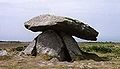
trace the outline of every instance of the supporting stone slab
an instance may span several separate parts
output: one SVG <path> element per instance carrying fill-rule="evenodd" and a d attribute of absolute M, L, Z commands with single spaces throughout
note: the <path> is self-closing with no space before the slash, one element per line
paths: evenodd
<path fill-rule="evenodd" d="M 52 31 L 54 30 L 49 30 L 45 31 L 37 36 L 28 46 L 23 52 L 26 54 L 34 56 L 41 55 L 45 54 L 46 55 L 50 56 L 54 58 L 58 58 L 60 62 L 61 61 L 73 61 L 77 59 L 85 59 L 87 56 L 85 52 L 84 54 L 83 50 L 82 52 L 74 38 L 72 36 L 65 34 L 67 33 Z"/>

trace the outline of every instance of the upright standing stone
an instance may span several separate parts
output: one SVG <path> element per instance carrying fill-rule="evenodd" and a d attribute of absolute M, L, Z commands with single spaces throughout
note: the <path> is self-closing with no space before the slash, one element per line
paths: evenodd
<path fill-rule="evenodd" d="M 80 59 L 84 59 L 82 52 L 77 43 L 73 37 L 62 32 L 61 31 L 60 35 L 65 44 L 66 47 L 69 53 L 71 58 L 73 59 L 71 60 L 74 60 L 78 58 Z"/>
<path fill-rule="evenodd" d="M 51 30 L 46 30 L 48 31 L 44 31 L 41 35 L 40 33 L 29 45 L 23 52 L 25 54 L 26 54 L 30 55 L 28 54 L 35 55 L 36 52 L 36 55 L 46 54 L 52 57 L 56 57 L 57 58 L 61 61 L 66 61 L 64 60 L 71 61 L 71 58 L 68 52 L 67 51 L 66 47 L 63 43 L 62 41 L 63 41 L 60 37 L 55 31 Z"/>
<path fill-rule="evenodd" d="M 23 52 L 24 54 L 31 55 L 33 50 L 35 46 L 36 40 L 34 39 L 27 47 Z"/>
<path fill-rule="evenodd" d="M 83 58 L 82 53 L 78 45 L 77 46 L 77 42 L 73 39 L 73 37 L 66 34 L 62 32 L 63 33 L 59 33 L 52 30 L 49 30 L 45 31 L 41 34 L 37 36 L 29 46 L 23 51 L 24 53 L 29 55 L 29 54 L 33 55 L 37 55 L 46 54 L 52 57 L 56 57 L 57 58 L 61 61 L 70 61 L 74 60 L 79 57 L 79 58 Z"/>
<path fill-rule="evenodd" d="M 57 35 L 58 34 L 53 31 L 54 30 L 49 30 L 47 31 L 46 31 L 39 35 L 38 36 L 36 40 L 37 41 L 36 45 L 37 53 L 40 54 L 48 54 L 49 56 L 53 56 L 57 57 L 58 55 L 61 56 L 59 54 L 61 50 L 62 46 L 63 48 L 63 43 L 60 41 L 62 41 L 61 38 Z"/>

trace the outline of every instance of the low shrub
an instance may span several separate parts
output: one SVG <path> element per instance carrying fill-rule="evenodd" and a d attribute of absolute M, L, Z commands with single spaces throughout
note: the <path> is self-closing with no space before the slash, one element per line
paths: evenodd
<path fill-rule="evenodd" d="M 98 43 L 81 43 L 80 47 L 83 51 L 88 52 L 92 52 L 105 53 L 111 53 L 115 55 L 116 56 L 120 56 L 120 43 L 114 43 L 110 42 L 112 43 L 108 42 L 107 43 L 105 42 L 100 43 L 102 42 Z"/>
<path fill-rule="evenodd" d="M 22 51 L 28 46 L 24 46 L 20 47 L 18 47 L 11 49 L 14 51 Z"/>
<path fill-rule="evenodd" d="M 108 47 L 100 46 L 93 46 L 89 47 L 84 47 L 81 49 L 87 52 L 93 52 L 94 50 L 94 52 L 107 53 L 111 53 L 112 51 L 112 49 Z"/>
<path fill-rule="evenodd" d="M 116 55 L 119 56 L 120 56 L 120 46 L 119 48 L 117 47 L 118 48 L 113 48 L 112 52 Z"/>
<path fill-rule="evenodd" d="M 14 49 L 17 51 L 21 51 L 25 48 L 23 47 L 18 47 Z"/>
<path fill-rule="evenodd" d="M 0 60 L 8 60 L 12 58 L 13 57 L 9 56 L 5 55 L 7 56 L 0 56 Z"/>

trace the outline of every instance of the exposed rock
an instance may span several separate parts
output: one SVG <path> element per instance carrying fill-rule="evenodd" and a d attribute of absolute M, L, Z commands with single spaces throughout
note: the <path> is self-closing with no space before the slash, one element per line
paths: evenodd
<path fill-rule="evenodd" d="M 7 51 L 5 50 L 0 50 L 0 56 L 3 56 L 7 55 Z"/>
<path fill-rule="evenodd" d="M 53 57 L 55 57 L 60 58 L 64 55 L 60 54 L 61 49 L 63 46 L 63 44 L 61 38 L 54 32 L 55 31 L 50 30 L 43 32 L 43 33 L 38 35 L 30 44 L 25 50 L 26 51 L 22 51 L 26 54 L 29 54 L 34 55 L 35 52 L 36 54 L 37 55 L 46 54 Z"/>
<path fill-rule="evenodd" d="M 92 56 L 90 56 L 90 54 L 85 52 L 81 51 L 77 43 L 72 36 L 76 36 L 76 37 L 88 40 L 97 40 L 98 32 L 91 27 L 85 24 L 84 23 L 77 20 L 71 18 L 58 16 L 50 15 L 41 15 L 36 17 L 35 17 L 32 19 L 24 23 L 25 27 L 30 30 L 34 32 L 42 31 L 42 33 L 37 36 L 23 52 L 24 54 L 28 54 L 34 56 L 41 55 L 45 55 L 45 57 L 56 58 L 60 61 L 69 61 L 76 60 L 87 59 L 92 58 L 93 55 L 94 56 L 99 57 L 97 56 L 93 54 L 92 53 Z"/>
<path fill-rule="evenodd" d="M 82 52 L 79 47 L 77 43 L 73 37 L 66 34 L 62 32 L 61 31 L 60 36 L 61 36 L 63 41 L 64 41 L 66 47 L 69 53 L 71 58 L 72 58 L 72 60 L 80 59 L 84 59 Z"/>
<path fill-rule="evenodd" d="M 24 23 L 25 27 L 30 30 L 35 32 L 40 31 L 44 31 L 49 29 L 50 31 L 50 29 L 56 31 L 61 31 L 68 34 L 68 35 L 75 36 L 79 38 L 85 39 L 88 40 L 97 40 L 96 36 L 97 37 L 98 36 L 98 32 L 91 27 L 86 24 L 84 24 L 84 23 L 77 20 L 71 18 L 58 16 L 50 15 L 41 15 L 36 17 L 35 17 L 32 19 Z"/>
<path fill-rule="evenodd" d="M 37 40 L 33 40 L 24 51 L 20 52 L 28 55 L 31 55 L 35 45 L 36 41 Z"/>
<path fill-rule="evenodd" d="M 52 58 L 50 61 L 50 62 L 55 63 L 55 62 L 59 62 L 60 61 L 56 58 Z"/>
<path fill-rule="evenodd" d="M 35 55 L 37 55 L 46 54 L 54 58 L 56 57 L 57 58 L 61 61 L 71 61 L 76 59 L 77 58 L 83 58 L 81 51 L 79 48 L 79 45 L 78 47 L 77 43 L 73 38 L 73 37 L 66 34 L 62 32 L 60 33 L 52 31 L 54 30 L 49 30 L 47 31 L 46 31 L 36 37 L 32 43 L 26 48 L 24 52 L 26 53 L 24 54 L 29 54 L 34 55 L 34 53 L 36 53 Z"/>
<path fill-rule="evenodd" d="M 58 33 L 53 32 L 55 31 L 49 30 L 42 33 L 43 34 L 38 35 L 36 41 L 37 41 L 36 45 L 37 53 L 42 54 L 49 54 L 47 55 L 57 57 L 59 55 L 60 58 L 62 56 L 58 54 L 60 53 L 62 46 L 63 48 L 63 44 L 61 38 L 56 34 Z"/>

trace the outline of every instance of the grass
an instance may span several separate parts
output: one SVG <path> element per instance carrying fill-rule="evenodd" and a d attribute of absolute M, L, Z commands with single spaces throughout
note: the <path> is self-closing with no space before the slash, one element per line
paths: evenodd
<path fill-rule="evenodd" d="M 5 60 L 9 60 L 13 57 L 9 56 L 1 56 L 0 59 L 0 61 Z"/>
<path fill-rule="evenodd" d="M 120 69 L 120 43 L 106 42 L 92 42 L 94 43 L 90 42 L 86 43 L 87 42 L 78 43 L 81 45 L 79 45 L 82 50 L 87 52 L 91 52 L 96 54 L 100 56 L 101 57 L 107 57 L 111 59 L 112 60 L 106 61 L 102 61 L 98 62 L 91 60 L 87 60 L 75 61 L 71 63 L 69 62 L 59 62 L 52 60 L 54 61 L 49 60 L 52 58 L 46 55 L 39 56 L 35 57 L 28 56 L 22 57 L 18 56 L 18 53 L 23 50 L 24 50 L 26 45 L 28 45 L 28 43 L 15 43 L 15 45 L 12 41 L 12 43 L 4 43 L 0 44 L 0 49 L 4 49 L 8 51 L 9 52 L 9 56 L 6 56 L 0 57 L 0 69 L 52 69 L 50 68 L 55 69 L 70 69 L 68 68 L 75 69 L 108 69 L 106 68 L 111 69 Z"/>
<path fill-rule="evenodd" d="M 118 56 L 120 56 L 120 44 L 118 43 L 104 42 L 105 43 L 101 42 L 98 43 L 99 42 L 97 42 L 95 43 L 81 43 L 80 48 L 85 51 L 88 52 L 94 52 L 106 54 L 106 53 L 110 53 L 114 54 Z"/>

